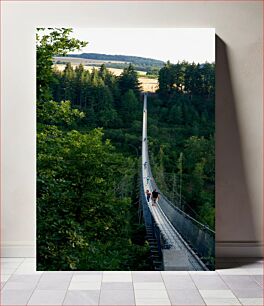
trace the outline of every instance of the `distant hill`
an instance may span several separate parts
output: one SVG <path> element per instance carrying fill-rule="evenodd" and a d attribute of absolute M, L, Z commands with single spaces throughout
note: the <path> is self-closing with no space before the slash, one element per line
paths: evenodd
<path fill-rule="evenodd" d="M 113 55 L 94 53 L 84 53 L 80 54 L 69 54 L 65 56 L 53 56 L 53 62 L 57 64 L 65 64 L 69 62 L 76 64 L 80 64 L 81 63 L 86 66 L 93 66 L 98 67 L 104 64 L 108 68 L 112 68 L 123 69 L 129 65 L 129 63 L 133 64 L 133 65 L 137 71 L 142 71 L 146 72 L 150 76 L 158 77 L 158 71 L 163 67 L 165 63 L 163 61 L 154 59 L 135 56 L 119 55 Z"/>
<path fill-rule="evenodd" d="M 114 62 L 112 61 L 132 63 L 133 65 L 152 66 L 159 68 L 163 67 L 164 63 L 163 61 L 150 58 L 139 57 L 137 56 L 117 55 L 113 55 L 94 53 L 84 53 L 80 54 L 70 54 L 66 56 L 71 57 L 98 60 L 107 61 L 109 61 Z"/>

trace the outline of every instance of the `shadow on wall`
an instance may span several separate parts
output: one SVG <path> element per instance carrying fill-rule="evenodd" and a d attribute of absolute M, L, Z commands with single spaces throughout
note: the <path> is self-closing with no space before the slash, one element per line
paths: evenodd
<path fill-rule="evenodd" d="M 241 133 L 239 129 L 237 108 L 239 103 L 235 98 L 232 86 L 228 54 L 228 48 L 221 38 L 216 35 L 216 267 L 219 268 L 220 262 L 217 258 L 221 247 L 221 254 L 224 247 L 229 248 L 233 242 L 237 245 L 241 242 L 242 244 L 247 242 L 254 243 L 257 239 L 253 216 L 253 206 L 250 198 L 243 158 L 242 147 Z M 233 266 L 237 265 L 234 262 Z"/>

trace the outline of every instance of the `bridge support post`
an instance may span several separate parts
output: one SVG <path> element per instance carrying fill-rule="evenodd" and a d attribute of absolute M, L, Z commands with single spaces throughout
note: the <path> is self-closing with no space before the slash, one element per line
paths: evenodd
<path fill-rule="evenodd" d="M 187 253 L 185 250 L 170 249 L 164 249 L 162 250 L 163 258 L 163 267 L 164 271 L 186 271 L 190 270 L 188 258 Z"/>

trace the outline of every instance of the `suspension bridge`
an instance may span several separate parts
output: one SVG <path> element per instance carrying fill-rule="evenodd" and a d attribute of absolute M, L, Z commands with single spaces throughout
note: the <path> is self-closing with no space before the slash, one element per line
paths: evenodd
<path fill-rule="evenodd" d="M 215 233 L 205 225 L 199 222 L 184 212 L 168 200 L 159 189 L 152 174 L 149 160 L 148 149 L 147 126 L 147 93 L 144 93 L 143 119 L 142 138 L 142 167 L 141 190 L 141 202 L 147 235 L 147 239 L 149 243 L 154 266 L 156 270 L 207 270 L 214 269 L 212 262 L 215 255 Z M 159 199 L 154 207 L 151 200 L 147 201 L 146 192 L 148 189 L 151 193 L 155 188 L 159 193 Z"/>

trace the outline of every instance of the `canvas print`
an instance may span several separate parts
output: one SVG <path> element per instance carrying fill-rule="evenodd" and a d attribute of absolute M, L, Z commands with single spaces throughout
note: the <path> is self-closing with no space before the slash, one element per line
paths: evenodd
<path fill-rule="evenodd" d="M 38 28 L 36 32 L 37 88 L 36 96 L 37 118 L 37 269 L 49 271 L 136 271 L 215 270 L 215 33 L 214 29 L 174 28 L 99 28 Z"/>

